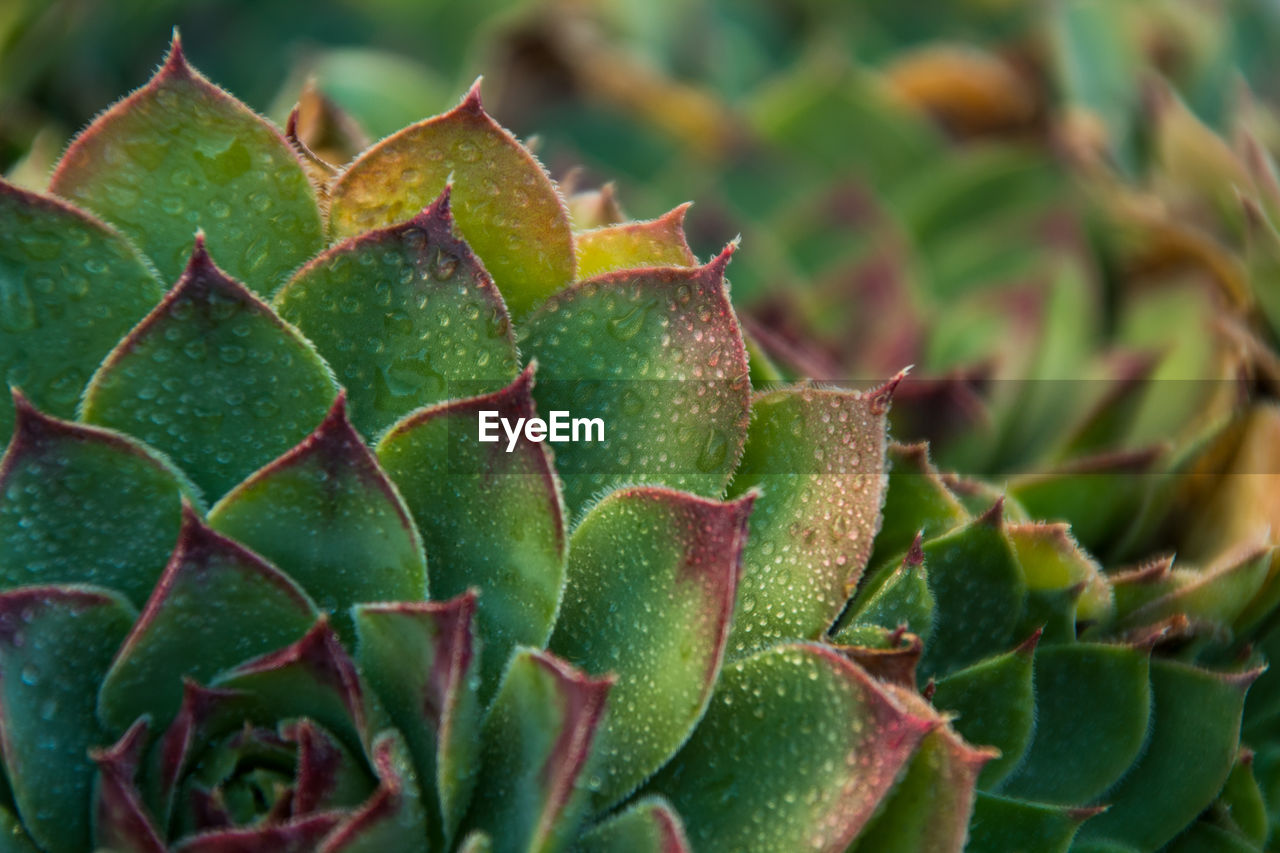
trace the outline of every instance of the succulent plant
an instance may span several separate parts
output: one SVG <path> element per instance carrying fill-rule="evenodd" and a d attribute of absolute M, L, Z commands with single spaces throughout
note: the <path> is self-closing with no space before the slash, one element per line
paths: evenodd
<path fill-rule="evenodd" d="M 337 168 L 251 111 L 190 68 L 176 39 L 154 79 L 98 117 L 67 149 L 44 195 L 0 183 L 0 368 L 15 392 L 0 421 L 13 435 L 0 467 L 0 849 L 50 851 L 408 850 L 1083 851 L 1262 849 L 1272 824 L 1240 732 L 1246 692 L 1261 670 L 1250 644 L 1270 645 L 1277 576 L 1270 541 L 1249 525 L 1208 537 L 1195 568 L 1160 559 L 1108 574 L 1085 548 L 1110 552 L 1128 528 L 1176 523 L 1189 504 L 1235 519 L 1242 497 L 1212 476 L 1266 452 L 1275 414 L 1263 408 L 1209 444 L 1202 492 L 1151 503 L 1146 522 L 1118 469 L 1070 469 L 1003 487 L 937 472 L 924 445 L 888 444 L 888 409 L 902 374 L 864 391 L 784 382 L 739 325 L 724 278 L 735 246 L 700 264 L 683 236 L 684 207 L 648 222 L 589 222 L 610 210 L 598 196 L 568 205 L 534 156 L 484 111 L 477 86 L 451 111 L 404 128 Z M 556 411 L 602 420 L 602 442 L 477 441 L 482 411 L 513 421 Z M 1276 705 L 1264 696 L 1249 731 L 1263 757 Z"/>

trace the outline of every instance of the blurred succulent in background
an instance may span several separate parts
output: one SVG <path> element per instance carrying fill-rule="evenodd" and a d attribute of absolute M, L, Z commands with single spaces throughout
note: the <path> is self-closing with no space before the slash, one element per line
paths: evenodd
<path fill-rule="evenodd" d="M 551 4 L 501 18 L 493 60 L 502 111 L 548 128 L 542 151 L 560 168 L 570 156 L 645 182 L 622 200 L 700 198 L 653 220 L 629 221 L 614 190 L 561 184 L 482 108 L 477 86 L 451 111 L 390 133 L 448 86 L 386 55 L 325 53 L 286 83 L 284 134 L 193 71 L 176 43 L 157 76 L 78 135 L 38 192 L 36 156 L 0 192 L 0 370 L 19 393 L 0 413 L 10 444 L 0 468 L 0 844 L 19 850 L 662 850 L 1001 851 L 1266 850 L 1280 814 L 1280 676 L 1261 673 L 1277 647 L 1275 273 L 1280 266 L 1272 119 L 1241 87 L 1231 111 L 1212 110 L 1232 67 L 1259 79 L 1269 30 L 1178 3 L 1024 5 L 968 2 L 925 16 L 915 4 L 855 4 L 841 13 L 761 3 L 714 9 L 720 36 L 681 54 L 665 4 L 651 5 L 646 45 L 739 99 L 726 105 L 617 51 L 607 32 L 639 9 Z M 608 441 L 555 448 L 522 439 L 510 454 L 473 440 L 481 409 L 523 418 L 559 409 L 604 418 Z M 724 275 L 734 246 L 701 264 L 692 249 L 729 223 L 744 223 L 732 308 Z M 914 361 L 914 376 L 857 392 L 804 381 L 892 375 Z M 763 33 L 740 62 L 715 63 L 730 34 Z M 604 111 L 581 111 L 562 95 L 585 95 Z"/>

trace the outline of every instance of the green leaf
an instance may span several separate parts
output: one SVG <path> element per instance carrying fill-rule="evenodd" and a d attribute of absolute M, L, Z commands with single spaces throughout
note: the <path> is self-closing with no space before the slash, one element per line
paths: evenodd
<path fill-rule="evenodd" d="M 980 659 L 1007 649 L 1026 603 L 1027 595 L 1026 584 L 1004 529 L 1002 501 L 998 501 L 988 512 L 959 530 L 924 544 L 925 563 L 929 568 L 929 583 L 935 599 L 935 629 L 922 662 L 922 676 L 936 675 L 940 677 Z"/>
<path fill-rule="evenodd" d="M 464 825 L 488 832 L 496 849 L 542 853 L 563 849 L 575 835 L 587 803 L 583 777 L 589 770 L 591 748 L 602 717 L 612 678 L 592 679 L 551 655 L 531 649 L 519 649 L 513 657 L 483 727 L 481 765 L 471 809 Z"/>
<path fill-rule="evenodd" d="M 51 418 L 37 411 L 15 391 L 16 426 L 13 440 L 0 463 L 0 586 L 6 588 L 31 584 L 87 583 L 122 592 L 136 607 L 146 601 L 177 539 L 181 520 L 181 499 L 191 488 L 168 462 L 140 444 L 120 434 Z"/>
<path fill-rule="evenodd" d="M 862 670 L 827 646 L 797 644 L 774 647 L 726 666 L 707 713 L 687 744 L 645 789 L 666 796 L 684 820 L 693 849 L 770 853 L 781 850 L 845 850 L 872 815 L 921 740 L 938 722 L 913 716 Z M 779 733 L 786 733 L 786 749 L 779 749 Z M 768 814 L 767 821 L 752 817 Z"/>
<path fill-rule="evenodd" d="M 751 519 L 739 608 L 730 638 L 730 655 L 739 655 L 784 639 L 817 639 L 835 620 L 859 581 L 878 528 L 887 479 L 884 472 L 885 416 L 896 379 L 869 394 L 799 387 L 757 395 L 742 461 L 732 483 L 731 493 L 740 495 L 755 487 L 763 491 Z"/>
<path fill-rule="evenodd" d="M 1264 848 L 1246 838 L 1223 827 L 1201 821 L 1198 821 L 1171 843 L 1165 850 L 1169 853 L 1263 853 Z"/>
<path fill-rule="evenodd" d="M 597 738 L 598 770 L 590 785 L 596 810 L 612 805 L 660 767 L 688 736 L 704 711 L 720 670 L 741 570 L 742 554 L 754 493 L 732 503 L 719 503 L 664 489 L 636 488 L 613 492 L 593 508 L 576 529 L 570 543 L 566 590 L 549 649 L 590 674 L 612 673 L 618 678 L 610 693 L 610 711 Z"/>
<path fill-rule="evenodd" d="M 313 812 L 356 807 L 371 794 L 370 780 L 363 758 L 347 749 L 338 738 L 308 718 L 282 720 L 277 724 L 276 731 L 280 738 L 295 745 L 296 771 L 290 799 L 293 813 L 299 815 Z"/>
<path fill-rule="evenodd" d="M 393 850 L 422 850 L 428 838 L 425 808 L 407 749 L 401 733 L 388 729 L 375 737 L 369 750 L 379 779 L 379 787 L 359 810 L 335 829 L 318 848 L 318 853 L 382 853 Z"/>
<path fill-rule="evenodd" d="M 110 748 L 94 748 L 89 751 L 89 757 L 97 766 L 92 817 L 94 848 L 129 853 L 163 853 L 165 846 L 160 833 L 138 794 L 136 783 L 137 772 L 148 737 L 149 719 L 142 716 Z"/>
<path fill-rule="evenodd" d="M 1042 633 L 1047 644 L 1068 643 L 1075 641 L 1079 623 L 1091 624 L 1098 619 L 1087 619 L 1080 613 L 1082 600 L 1089 594 L 1085 608 L 1100 618 L 1109 618 L 1112 611 L 1112 588 L 1096 565 L 1071 540 L 1066 526 L 1041 523 L 1010 524 L 1006 531 L 1028 585 L 1028 596 L 1014 635 L 1025 635 L 1034 631 Z"/>
<path fill-rule="evenodd" d="M 176 35 L 165 63 L 149 83 L 102 114 L 71 143 L 51 178 L 50 191 L 101 215 L 133 239 L 169 282 L 182 272 L 192 233 L 201 228 L 230 273 L 260 294 L 272 293 L 295 268 L 322 248 L 323 232 L 314 190 L 299 159 L 278 130 L 190 67 Z"/>
<path fill-rule="evenodd" d="M 505 304 L 489 276 L 466 243 L 455 236 L 448 185 L 440 197 L 406 223 L 362 234 L 335 246 L 303 267 L 273 301 L 281 317 L 297 326 L 331 365 L 350 396 L 353 423 L 367 436 L 376 435 L 411 410 L 459 396 L 457 383 L 464 382 L 470 396 L 505 386 L 518 372 L 516 348 Z"/>
<path fill-rule="evenodd" d="M 1036 718 L 1036 702 L 1033 690 L 1033 662 L 1039 635 L 1034 635 L 1016 649 L 969 666 L 938 681 L 931 703 L 937 708 L 957 715 L 951 724 L 970 743 L 991 745 L 999 749 L 1000 755 L 986 764 L 980 777 L 980 785 L 985 791 L 994 788 L 1021 762 L 1031 741 Z"/>
<path fill-rule="evenodd" d="M 1237 752 L 1241 710 L 1249 684 L 1257 677 L 1258 671 L 1228 674 L 1214 673 L 1180 662 L 1156 659 L 1150 665 L 1153 702 L 1151 731 L 1142 756 L 1116 787 L 1104 795 L 1112 808 L 1090 821 L 1083 830 L 1083 837 L 1114 840 L 1144 849 L 1155 849 L 1166 843 L 1213 801 L 1226 781 Z"/>
<path fill-rule="evenodd" d="M 623 811 L 606 819 L 581 835 L 572 848 L 572 853 L 691 853 L 680 817 L 661 796 L 642 798 Z"/>
<path fill-rule="evenodd" d="M 1092 811 L 1022 801 L 986 793 L 978 793 L 970 826 L 969 849 L 986 853 L 1061 853 L 1079 849 L 1071 843 L 1081 823 L 1091 817 Z"/>
<path fill-rule="evenodd" d="M 888 485 L 884 500 L 883 525 L 875 540 L 870 565 L 874 567 L 905 552 L 918 534 L 929 540 L 941 535 L 968 521 L 968 513 L 943 482 L 928 456 L 928 444 L 890 444 L 886 450 L 889 472 Z"/>
<path fill-rule="evenodd" d="M 0 853 L 41 853 L 17 817 L 7 808 L 0 806 Z"/>
<path fill-rule="evenodd" d="M 687 243 L 683 223 L 690 204 L 685 203 L 656 219 L 622 224 L 595 229 L 576 234 L 574 240 L 577 263 L 577 277 L 581 280 L 620 270 L 644 267 L 691 267 L 697 265 L 697 260 Z"/>
<path fill-rule="evenodd" d="M 475 594 L 470 592 L 446 602 L 402 602 L 356 606 L 354 613 L 357 635 L 357 661 L 367 683 L 384 704 L 393 724 L 404 736 L 426 799 L 437 803 L 441 816 L 438 833 L 441 844 L 448 844 L 462 817 L 470 796 L 479 742 L 480 710 L 477 694 L 478 649 L 474 634 Z"/>
<path fill-rule="evenodd" d="M 868 625 L 875 625 L 892 630 L 902 626 L 918 635 L 927 643 L 932 632 L 935 602 L 929 589 L 923 551 L 918 538 L 904 557 L 902 563 L 893 572 L 882 578 L 872 578 L 853 603 L 847 625 L 834 636 L 840 642 L 847 643 L 846 635 L 851 629 Z"/>
<path fill-rule="evenodd" d="M 88 749 L 108 739 L 95 717 L 95 692 L 135 614 L 126 601 L 104 589 L 72 586 L 38 586 L 0 594 L 0 708 L 0 751 L 21 823 L 41 848 L 51 853 L 78 853 L 91 848 L 89 817 L 94 767 L 88 759 Z"/>
<path fill-rule="evenodd" d="M 336 394 L 332 377 L 309 343 L 272 313 L 270 309 L 214 265 L 198 236 L 189 264 L 179 280 L 163 301 L 122 341 L 94 375 L 83 404 L 83 420 L 130 433 L 169 455 L 210 498 L 220 497 L 244 477 L 298 443 L 324 415 Z"/>
<path fill-rule="evenodd" d="M 268 559 L 303 587 L 323 610 L 331 614 L 336 628 L 347 640 L 353 639 L 349 608 L 358 602 L 392 600 L 422 600 L 427 594 L 426 564 L 419 535 L 398 493 L 345 415 L 345 396 L 340 394 L 329 414 L 303 443 L 250 477 L 225 496 L 209 513 L 209 526 Z"/>
<path fill-rule="evenodd" d="M 483 110 L 477 84 L 454 110 L 410 126 L 385 139 L 358 157 L 331 187 L 330 231 L 334 237 L 346 237 L 408 219 L 433 200 L 452 176 L 454 210 L 461 233 L 489 271 L 514 315 L 519 317 L 573 280 L 575 262 L 567 210 L 545 170 L 524 147 Z"/>
<path fill-rule="evenodd" d="M 314 721 L 339 738 L 354 753 L 374 754 L 372 743 L 375 734 L 384 727 L 383 713 L 371 695 L 367 695 L 356 669 L 326 617 L 321 616 L 314 626 L 295 642 L 247 661 L 214 677 L 211 682 L 213 687 L 243 694 L 247 719 L 276 720 L 306 718 Z"/>
<path fill-rule="evenodd" d="M 479 412 L 490 411 L 510 420 L 535 416 L 531 391 L 534 370 L 531 365 L 510 386 L 496 393 L 421 410 L 399 423 L 379 442 L 376 452 L 383 467 L 399 486 L 430 554 L 428 572 L 435 597 L 452 597 L 479 588 L 478 632 L 486 648 L 480 664 L 482 699 L 490 697 L 515 645 L 544 646 L 552 629 L 563 588 L 566 541 L 563 510 L 555 474 L 545 445 L 523 439 L 508 453 L 506 442 L 490 445 L 476 441 Z"/>
<path fill-rule="evenodd" d="M 538 403 L 542 412 L 567 411 L 575 417 L 600 418 L 604 425 L 604 441 L 567 443 L 557 447 L 557 466 L 564 480 L 567 505 L 576 514 L 594 495 L 637 482 L 680 489 L 708 497 L 720 497 L 737 462 L 746 433 L 750 390 L 745 350 L 724 285 L 724 271 L 734 248 L 730 246 L 708 265 L 690 269 L 655 269 L 618 272 L 577 284 L 551 298 L 525 324 L 523 345 L 539 363 Z"/>
<path fill-rule="evenodd" d="M 115 230 L 60 200 L 29 193 L 0 180 L 0 233 L 7 235 L 0 247 L 0 365 L 0 382 L 22 389 L 39 406 L 56 415 L 71 418 L 89 377 L 113 346 L 161 297 L 164 289 L 149 266 L 128 241 Z M 14 410 L 0 397 L 0 436 L 8 436 L 13 425 Z"/>
<path fill-rule="evenodd" d="M 1251 543 L 1243 542 L 1222 555 L 1214 564 L 1202 569 L 1175 569 L 1168 573 L 1166 583 L 1141 585 L 1136 591 L 1145 591 L 1152 596 L 1119 621 L 1121 626 L 1138 626 L 1156 622 L 1175 614 L 1184 614 L 1190 618 L 1229 627 L 1245 609 L 1269 577 L 1274 549 Z"/>
<path fill-rule="evenodd" d="M 1038 652 L 1035 663 L 1036 733 L 1022 763 L 1001 789 L 1011 796 L 1053 804 L 1072 805 L 1093 801 L 1131 768 L 1146 742 L 1151 702 L 1148 668 L 1150 652 L 1146 649 L 1088 643 L 1047 647 Z"/>
<path fill-rule="evenodd" d="M 915 853 L 920 850 L 935 853 L 960 853 L 964 849 L 980 771 L 997 753 L 991 749 L 975 749 L 944 725 L 927 734 L 907 766 L 905 774 L 849 850 L 867 853 Z M 925 701 L 904 692 L 899 697 L 911 696 L 928 713 Z"/>
<path fill-rule="evenodd" d="M 1269 833 L 1269 823 L 1264 795 L 1253 772 L 1254 757 L 1251 751 L 1242 748 L 1213 809 L 1215 819 L 1224 827 L 1232 830 L 1243 836 L 1252 843 L 1260 846 L 1265 844 Z"/>
<path fill-rule="evenodd" d="M 179 541 L 155 589 L 104 678 L 99 696 L 99 713 L 111 730 L 122 731 L 143 713 L 149 713 L 158 728 L 163 728 L 178 710 L 182 697 L 184 676 L 206 681 L 222 670 L 292 642 L 304 634 L 319 616 L 304 592 L 279 571 L 248 550 L 206 527 L 189 507 L 185 507 Z"/>

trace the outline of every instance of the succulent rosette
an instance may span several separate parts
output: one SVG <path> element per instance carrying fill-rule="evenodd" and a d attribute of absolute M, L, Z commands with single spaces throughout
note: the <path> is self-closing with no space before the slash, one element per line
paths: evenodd
<path fill-rule="evenodd" d="M 154 79 L 97 118 L 67 149 L 44 195 L 0 183 L 0 369 L 15 392 L 0 417 L 11 438 L 0 469 L 0 851 L 117 851 L 858 851 L 1256 849 L 1270 826 L 1239 732 L 1246 691 L 1261 670 L 1250 644 L 1269 633 L 1277 592 L 1272 548 L 1246 536 L 1201 567 L 1158 561 L 1109 575 L 1056 518 L 1089 519 L 1083 473 L 1001 488 L 938 473 L 923 445 L 889 445 L 885 419 L 900 376 L 867 391 L 783 384 L 739 326 L 724 279 L 735 246 L 701 264 L 685 242 L 682 207 L 651 221 L 599 224 L 600 198 L 565 199 L 535 157 L 485 113 L 476 87 L 453 110 L 396 132 L 337 169 L 223 92 L 187 65 L 177 39 Z M 477 440 L 482 413 L 519 423 L 560 410 L 603 422 L 604 440 L 546 444 L 526 431 L 491 444 Z M 1100 507 L 1087 542 L 1103 545 L 1130 503 Z"/>

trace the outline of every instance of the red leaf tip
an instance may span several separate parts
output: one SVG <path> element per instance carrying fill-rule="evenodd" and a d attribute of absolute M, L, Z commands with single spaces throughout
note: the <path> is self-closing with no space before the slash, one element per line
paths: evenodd
<path fill-rule="evenodd" d="M 1005 496 L 1002 495 L 994 502 L 992 506 L 977 519 L 977 523 L 991 527 L 998 530 L 1002 528 L 1003 524 Z"/>
<path fill-rule="evenodd" d="M 924 555 L 922 545 L 923 530 L 918 530 L 904 558 L 903 564 L 906 568 L 911 569 L 918 568 L 924 564 Z"/>
<path fill-rule="evenodd" d="M 416 224 L 425 229 L 429 229 L 433 227 L 443 227 L 447 233 L 452 234 L 454 223 L 451 201 L 453 185 L 453 178 L 452 173 L 447 180 L 440 194 L 414 218 Z"/>
<path fill-rule="evenodd" d="M 723 286 L 723 281 L 726 269 L 740 242 L 738 237 L 727 244 L 717 256 L 701 267 L 698 271 L 698 277 L 707 283 L 716 286 Z"/>
<path fill-rule="evenodd" d="M 888 411 L 897 388 L 915 365 L 908 365 L 900 370 L 896 375 L 877 388 L 868 393 L 868 399 L 872 412 L 877 415 L 883 415 Z"/>
<path fill-rule="evenodd" d="M 159 75 L 165 77 L 187 77 L 191 75 L 191 68 L 185 56 L 180 33 L 176 25 L 172 31 L 170 46 Z"/>
<path fill-rule="evenodd" d="M 458 110 L 480 114 L 484 113 L 481 97 L 481 86 L 483 77 L 479 75 L 473 83 L 459 105 Z"/>
<path fill-rule="evenodd" d="M 1042 625 L 1035 630 L 1030 636 L 1016 647 L 1014 651 L 1019 654 L 1028 655 L 1033 654 L 1039 643 L 1044 633 L 1044 626 Z"/>

